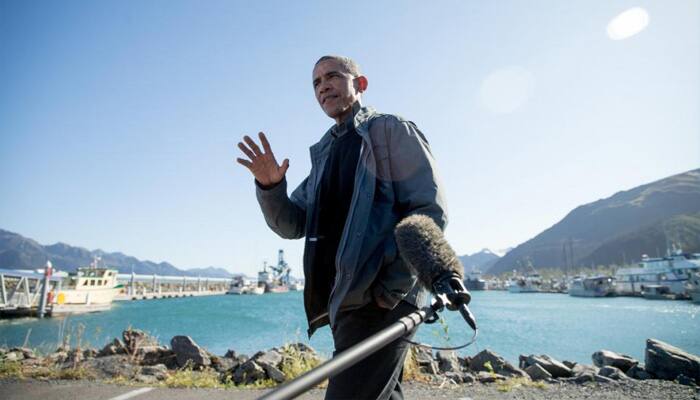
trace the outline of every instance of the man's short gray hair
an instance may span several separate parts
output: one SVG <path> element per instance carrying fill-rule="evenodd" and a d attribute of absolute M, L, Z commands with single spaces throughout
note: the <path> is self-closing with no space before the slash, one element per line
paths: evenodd
<path fill-rule="evenodd" d="M 318 65 L 321 61 L 331 60 L 335 61 L 343 68 L 344 72 L 348 73 L 355 77 L 361 76 L 359 65 L 355 61 L 348 57 L 336 55 L 326 55 L 322 57 L 315 63 L 314 67 Z"/>

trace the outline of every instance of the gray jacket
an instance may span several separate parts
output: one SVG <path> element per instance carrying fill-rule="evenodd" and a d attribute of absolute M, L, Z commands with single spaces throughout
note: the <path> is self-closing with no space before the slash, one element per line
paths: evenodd
<path fill-rule="evenodd" d="M 413 123 L 393 115 L 377 113 L 374 109 L 362 107 L 355 115 L 353 122 L 357 132 L 363 140 L 356 172 L 352 200 L 336 257 L 336 276 L 330 299 L 320 299 L 307 289 L 304 294 L 304 302 L 309 325 L 309 336 L 319 327 L 329 323 L 333 326 L 338 312 L 359 308 L 373 301 L 392 307 L 403 299 L 415 305 L 419 302 L 416 280 L 398 254 L 393 232 L 396 225 L 402 218 L 412 214 L 424 214 L 430 216 L 443 230 L 447 222 L 444 198 L 434 161 L 426 139 Z M 304 237 L 310 225 L 324 167 L 328 158 L 332 136 L 329 130 L 310 150 L 312 167 L 309 175 L 288 198 L 286 180 L 268 191 L 257 186 L 256 195 L 268 226 L 281 237 L 291 239 Z M 308 278 L 313 273 L 307 251 L 304 257 L 304 273 Z M 307 245 L 317 239 L 313 237 L 306 237 Z"/>

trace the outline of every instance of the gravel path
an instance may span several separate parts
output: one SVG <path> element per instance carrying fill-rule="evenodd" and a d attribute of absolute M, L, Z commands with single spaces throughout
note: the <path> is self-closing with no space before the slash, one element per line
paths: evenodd
<path fill-rule="evenodd" d="M 588 383 L 581 385 L 569 383 L 549 384 L 544 388 L 516 386 L 508 392 L 500 392 L 496 384 L 446 385 L 441 386 L 413 383 L 405 385 L 405 400 L 429 399 L 480 400 L 564 400 L 575 399 L 598 400 L 667 400 L 684 399 L 700 400 L 700 392 L 696 388 L 659 380 L 641 381 L 631 380 L 613 384 Z M 91 399 L 115 399 L 132 393 L 136 395 L 128 398 L 138 400 L 181 400 L 193 399 L 222 400 L 254 400 L 266 392 L 261 390 L 233 390 L 149 388 L 114 385 L 91 381 L 0 380 L 0 397 L 5 400 L 55 400 L 71 398 L 84 400 Z M 322 400 L 324 394 L 324 390 L 313 390 L 298 398 L 308 400 Z"/>

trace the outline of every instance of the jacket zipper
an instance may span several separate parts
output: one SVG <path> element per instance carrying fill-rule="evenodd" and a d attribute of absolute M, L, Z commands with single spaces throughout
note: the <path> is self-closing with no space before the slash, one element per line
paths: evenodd
<path fill-rule="evenodd" d="M 355 174 L 355 183 L 353 193 L 353 195 L 350 206 L 350 213 L 346 219 L 346 222 L 335 259 L 336 274 L 336 278 L 330 293 L 329 298 L 328 309 L 330 313 L 330 305 L 339 282 L 340 282 L 342 276 L 342 272 L 339 261 L 341 259 L 340 255 L 344 252 L 350 225 L 347 221 L 352 221 L 360 189 L 358 184 L 361 178 L 359 174 L 360 170 L 360 164 L 362 163 L 363 153 L 365 149 L 365 137 L 361 135 L 362 139 L 361 147 Z M 358 133 L 359 135 L 359 128 Z"/>

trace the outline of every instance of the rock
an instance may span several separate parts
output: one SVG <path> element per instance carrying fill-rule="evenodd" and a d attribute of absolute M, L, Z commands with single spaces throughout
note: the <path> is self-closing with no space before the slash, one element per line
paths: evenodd
<path fill-rule="evenodd" d="M 121 354 L 127 354 L 126 348 L 123 342 L 119 338 L 115 338 L 112 342 L 106 345 L 98 352 L 97 357 L 101 357 L 114 355 Z"/>
<path fill-rule="evenodd" d="M 177 364 L 181 367 L 185 366 L 189 362 L 198 367 L 211 365 L 211 361 L 206 351 L 194 342 L 190 336 L 176 336 L 171 339 L 171 347 L 176 356 Z"/>
<path fill-rule="evenodd" d="M 251 359 L 247 361 L 238 367 L 235 371 L 233 375 L 234 384 L 238 385 L 245 384 L 245 385 L 250 384 L 258 380 L 265 379 L 266 375 L 264 369 Z"/>
<path fill-rule="evenodd" d="M 594 366 L 583 364 L 575 364 L 572 369 L 572 373 L 576 376 L 586 373 L 590 373 L 594 375 L 598 374 L 599 368 L 598 368 Z"/>
<path fill-rule="evenodd" d="M 67 359 L 68 357 L 68 353 L 64 351 L 58 351 L 53 353 L 52 353 L 47 356 L 46 359 L 50 364 L 60 364 L 64 363 Z"/>
<path fill-rule="evenodd" d="M 647 343 L 645 357 L 645 370 L 660 379 L 669 380 L 674 380 L 677 376 L 681 374 L 700 382 L 700 357 L 686 352 L 678 348 L 663 342 L 653 339 L 647 339 Z"/>
<path fill-rule="evenodd" d="M 260 352 L 255 354 L 251 359 L 253 360 L 261 366 L 269 365 L 275 367 L 277 367 L 282 361 L 282 355 L 274 349 L 266 352 Z"/>
<path fill-rule="evenodd" d="M 626 372 L 632 367 L 640 363 L 630 356 L 613 352 L 608 350 L 599 350 L 592 354 L 592 361 L 596 367 L 612 366 L 620 369 L 621 371 Z"/>
<path fill-rule="evenodd" d="M 70 364 L 70 366 L 74 366 L 78 364 L 83 361 L 84 357 L 83 356 L 83 352 L 78 349 L 72 349 L 74 350 L 70 350 L 67 354 L 67 358 L 65 361 L 66 364 Z"/>
<path fill-rule="evenodd" d="M 599 370 L 598 375 L 610 378 L 614 380 L 623 380 L 630 379 L 623 371 L 616 367 L 612 366 L 604 366 Z"/>
<path fill-rule="evenodd" d="M 523 370 L 512 365 L 499 355 L 489 350 L 483 350 L 474 356 L 469 363 L 469 368 L 474 371 L 490 371 L 486 366 L 489 363 L 493 371 L 498 374 L 510 377 L 526 377 L 527 375 Z"/>
<path fill-rule="evenodd" d="M 569 368 L 573 370 L 573 369 L 577 364 L 578 363 L 570 361 L 564 360 L 561 362 Z"/>
<path fill-rule="evenodd" d="M 98 352 L 96 349 L 92 348 L 88 348 L 83 351 L 83 358 L 86 359 L 90 358 L 94 358 L 97 356 Z"/>
<path fill-rule="evenodd" d="M 436 355 L 438 362 L 438 366 L 440 371 L 444 373 L 449 372 L 456 373 L 460 372 L 460 368 L 459 361 L 455 352 L 453 351 L 438 351 Z M 460 380 L 461 383 L 461 377 Z"/>
<path fill-rule="evenodd" d="M 276 367 L 268 364 L 263 366 L 263 368 L 265 371 L 268 377 L 278 383 L 283 383 L 286 379 L 286 377 L 283 372 Z"/>
<path fill-rule="evenodd" d="M 538 364 L 533 364 L 526 368 L 525 371 L 530 377 L 533 380 L 540 380 L 552 378 L 552 375 L 546 370 Z"/>
<path fill-rule="evenodd" d="M 432 351 L 428 349 L 421 346 L 413 346 L 416 361 L 419 366 L 427 366 L 434 362 L 432 354 Z"/>
<path fill-rule="evenodd" d="M 10 362 L 23 360 L 24 358 L 23 354 L 20 352 L 15 351 L 11 351 L 5 354 L 5 361 Z"/>
<path fill-rule="evenodd" d="M 484 383 L 491 383 L 500 380 L 505 380 L 506 378 L 505 376 L 494 373 L 487 372 L 483 371 L 481 371 L 477 373 L 476 378 L 479 382 Z"/>
<path fill-rule="evenodd" d="M 98 377 L 109 378 L 123 377 L 129 379 L 131 379 L 139 373 L 140 367 L 132 364 L 129 356 L 123 355 L 111 355 L 87 360 L 83 362 L 82 366 L 87 369 L 95 373 Z"/>
<path fill-rule="evenodd" d="M 151 347 L 158 346 L 158 341 L 154 338 L 149 335 L 145 332 L 141 330 L 135 329 L 127 329 L 122 332 L 123 343 L 124 343 L 126 349 L 129 354 L 135 354 L 138 349 L 142 347 Z"/>
<path fill-rule="evenodd" d="M 4 356 L 8 351 L 9 350 L 5 347 L 0 347 L 0 356 Z"/>
<path fill-rule="evenodd" d="M 141 359 L 141 365 L 151 365 L 164 364 L 167 368 L 172 370 L 179 368 L 179 366 L 175 352 L 165 347 L 162 347 L 157 350 L 149 352 L 144 354 Z"/>
<path fill-rule="evenodd" d="M 470 384 L 476 382 L 476 378 L 473 374 L 466 372 L 462 374 L 462 382 L 466 384 Z"/>
<path fill-rule="evenodd" d="M 210 365 L 218 372 L 222 373 L 233 370 L 241 364 L 239 361 L 233 358 L 221 357 L 211 357 L 212 364 Z"/>
<path fill-rule="evenodd" d="M 547 355 L 543 355 L 537 356 L 533 355 L 525 356 L 521 355 L 519 358 L 521 368 L 526 368 L 534 364 L 538 364 L 547 371 L 555 378 L 564 378 L 573 376 L 573 373 L 571 369 L 562 363 L 555 359 L 554 359 Z"/>
<path fill-rule="evenodd" d="M 155 376 L 142 374 L 136 374 L 134 378 L 133 379 L 138 382 L 148 384 L 154 384 L 158 382 L 158 380 Z"/>
<path fill-rule="evenodd" d="M 595 382 L 602 383 L 611 384 L 609 383 L 614 383 L 616 382 L 612 379 L 604 376 L 598 375 L 593 375 Z"/>
<path fill-rule="evenodd" d="M 437 375 L 440 373 L 439 368 L 437 362 L 432 362 L 424 366 L 420 366 L 419 369 L 420 372 L 426 374 L 433 375 Z"/>
<path fill-rule="evenodd" d="M 226 358 L 235 359 L 237 356 L 236 352 L 234 350 L 230 349 L 225 353 L 224 358 Z"/>
<path fill-rule="evenodd" d="M 147 375 L 152 376 L 156 378 L 156 380 L 165 380 L 168 376 L 168 368 L 163 364 L 155 364 L 157 365 L 145 366 L 141 369 L 141 375 Z"/>
<path fill-rule="evenodd" d="M 23 366 L 30 367 L 39 367 L 44 365 L 44 360 L 40 358 L 26 358 L 21 361 L 21 362 Z"/>
<path fill-rule="evenodd" d="M 688 386 L 696 387 L 697 385 L 695 381 L 695 380 L 682 374 L 678 375 L 678 376 L 675 381 L 680 384 Z"/>
<path fill-rule="evenodd" d="M 461 373 L 459 372 L 449 371 L 451 372 L 445 372 L 444 374 L 445 378 L 449 379 L 453 382 L 457 384 L 463 383 L 463 378 Z"/>
<path fill-rule="evenodd" d="M 652 375 L 647 372 L 644 367 L 645 366 L 636 365 L 629 369 L 626 373 L 626 375 L 633 379 L 644 380 L 651 379 Z"/>
<path fill-rule="evenodd" d="M 579 384 L 583 384 L 587 382 L 591 382 L 595 381 L 595 376 L 599 375 L 588 372 L 586 372 L 579 375 L 574 378 L 570 378 L 574 381 L 572 382 Z"/>
<path fill-rule="evenodd" d="M 22 355 L 22 359 L 33 359 L 37 358 L 33 350 L 25 347 L 20 348 L 16 347 L 17 348 L 13 348 L 9 351 L 21 353 Z"/>

